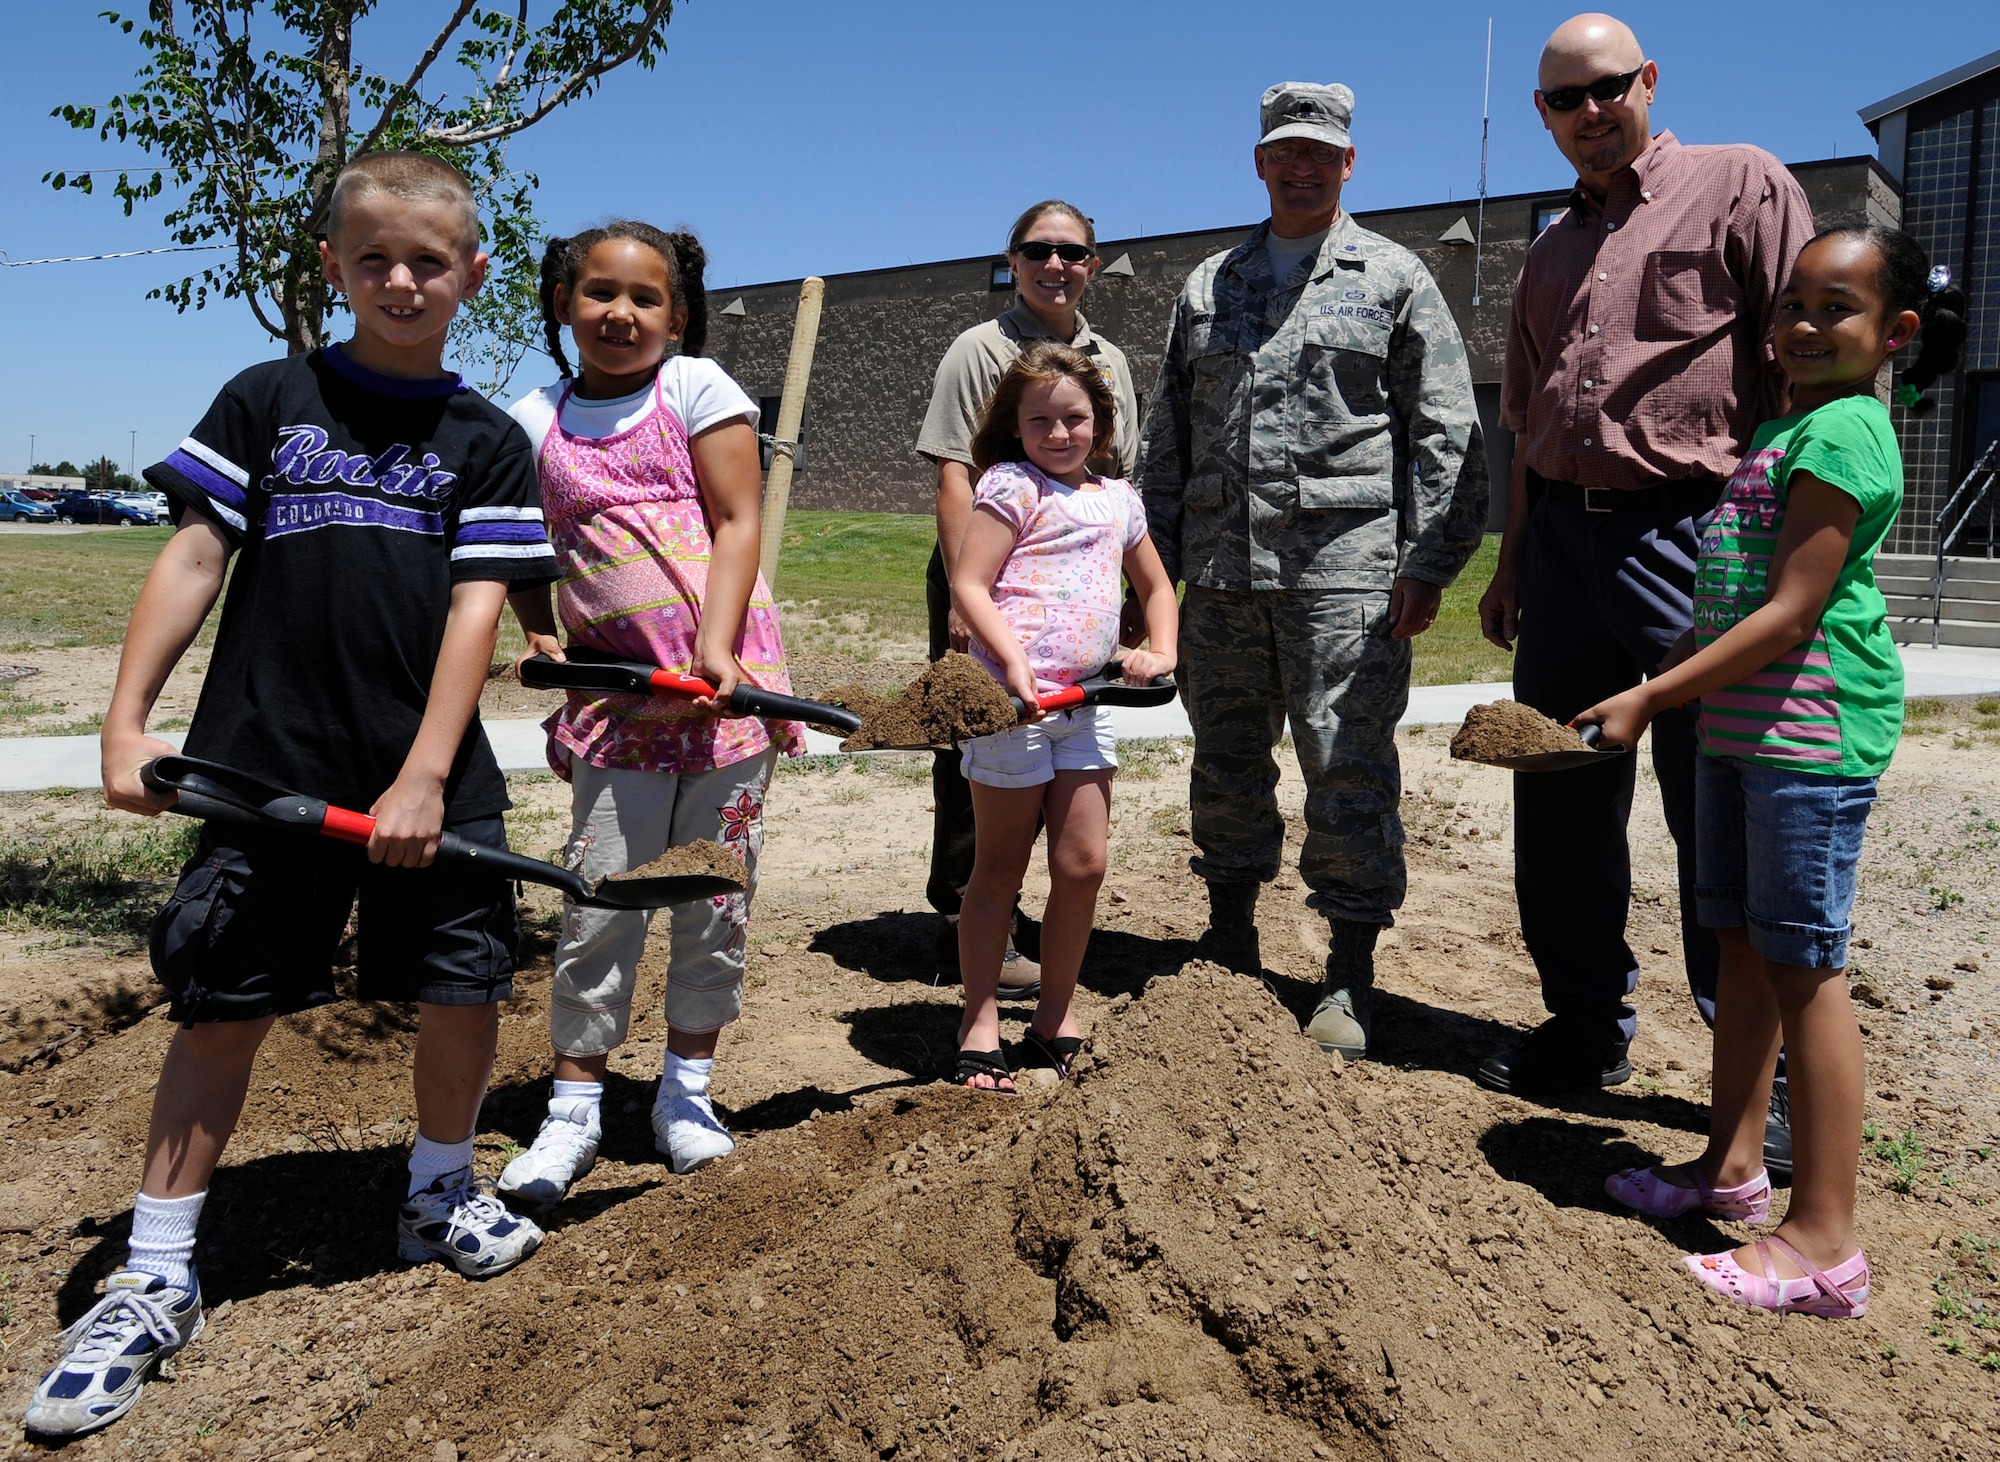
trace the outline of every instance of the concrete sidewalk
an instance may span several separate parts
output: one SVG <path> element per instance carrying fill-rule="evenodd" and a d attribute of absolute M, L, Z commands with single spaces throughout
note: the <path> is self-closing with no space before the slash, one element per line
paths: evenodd
<path fill-rule="evenodd" d="M 98 738 L 86 736 L 0 738 L 0 792 L 27 792 L 59 787 L 96 787 L 100 780 Z M 2000 649 L 1900 646 L 1909 697 L 2000 695 Z M 1512 695 L 1508 682 L 1413 688 L 1401 725 L 1456 724 L 1472 705 Z M 504 771 L 546 770 L 545 737 L 537 721 L 524 719 L 485 722 L 488 738 Z M 1112 719 L 1119 740 L 1189 737 L 1192 733 L 1183 706 L 1177 701 L 1157 708 L 1113 708 Z M 838 754 L 839 738 L 814 730 L 807 730 L 808 751 L 815 755 Z M 183 733 L 165 733 L 160 738 L 179 746 Z"/>

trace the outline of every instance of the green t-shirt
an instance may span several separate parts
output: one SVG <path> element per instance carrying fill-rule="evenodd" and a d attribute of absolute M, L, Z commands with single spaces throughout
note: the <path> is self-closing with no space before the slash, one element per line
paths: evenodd
<path fill-rule="evenodd" d="M 1696 645 L 1704 648 L 1765 603 L 1771 558 L 1783 526 L 1791 474 L 1802 471 L 1852 496 L 1861 508 L 1847 554 L 1814 634 L 1755 675 L 1701 698 L 1699 733 L 1703 751 L 1805 772 L 1856 777 L 1878 776 L 1888 765 L 1901 732 L 1904 671 L 1886 622 L 1886 605 L 1873 577 L 1872 559 L 1898 515 L 1904 491 L 1900 451 L 1886 409 L 1873 395 L 1858 395 L 1760 425 L 1703 532 L 1693 594 Z"/>

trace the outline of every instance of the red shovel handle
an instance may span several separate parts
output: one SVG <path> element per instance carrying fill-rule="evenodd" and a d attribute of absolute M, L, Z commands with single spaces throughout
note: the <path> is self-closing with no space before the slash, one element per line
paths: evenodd
<path fill-rule="evenodd" d="M 663 669 L 655 669 L 650 676 L 652 686 L 663 691 L 697 697 L 711 697 L 715 695 L 715 686 L 700 678 Z"/>
<path fill-rule="evenodd" d="M 1044 712 L 1061 710 L 1085 704 L 1088 691 L 1081 685 L 1072 685 L 1060 691 L 1037 697 L 1039 705 Z"/>
<path fill-rule="evenodd" d="M 323 836 L 356 844 L 368 844 L 377 822 L 372 816 L 329 805 L 325 809 L 320 831 Z"/>

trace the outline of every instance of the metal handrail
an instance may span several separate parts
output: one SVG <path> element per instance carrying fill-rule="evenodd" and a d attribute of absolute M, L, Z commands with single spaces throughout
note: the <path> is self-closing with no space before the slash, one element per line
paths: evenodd
<path fill-rule="evenodd" d="M 1945 560 L 1951 547 L 1983 501 L 1987 509 L 1986 558 L 1994 558 L 1996 495 L 1993 491 L 1996 481 L 2000 481 L 2000 438 L 1989 444 L 1965 478 L 1937 514 L 1934 524 L 1937 546 L 1933 588 L 1933 650 L 1940 647 L 1942 603 L 1946 579 Z M 1947 521 L 1963 500 L 1964 508 L 1955 522 L 1947 526 Z"/>

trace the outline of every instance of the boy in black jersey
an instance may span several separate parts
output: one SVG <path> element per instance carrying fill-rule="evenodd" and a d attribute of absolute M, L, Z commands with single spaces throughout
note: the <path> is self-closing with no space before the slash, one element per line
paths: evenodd
<path fill-rule="evenodd" d="M 503 847 L 507 791 L 476 715 L 506 594 L 555 579 L 530 445 L 519 426 L 441 367 L 447 327 L 460 303 L 480 288 L 486 268 L 471 191 L 450 166 L 415 154 L 382 153 L 353 162 L 336 182 L 321 259 L 329 282 L 345 293 L 356 321 L 352 341 L 250 368 L 229 383 L 191 436 L 145 476 L 173 501 L 177 530 L 150 572 L 133 615 L 102 737 L 104 789 L 111 805 L 151 816 L 172 804 L 140 781 L 140 767 L 175 748 L 144 733 L 156 696 L 218 597 L 231 553 L 238 557 L 186 751 L 377 818 L 367 849 L 211 824 L 152 929 L 152 959 L 179 1023 L 158 1084 L 127 1266 L 108 1280 L 106 1297 L 68 1332 L 68 1351 L 37 1388 L 26 1417 L 30 1431 L 53 1436 L 93 1431 L 125 1414 L 158 1364 L 200 1332 L 204 1317 L 192 1260 L 196 1217 L 243 1102 L 256 1050 L 276 1017 L 334 1000 L 331 959 L 359 893 L 359 995 L 420 1004 L 414 1079 L 419 1125 L 397 1239 L 404 1259 L 441 1259 L 474 1278 L 501 1272 L 533 1253 L 543 1235 L 472 1178 L 472 1143 L 517 951 L 517 915 L 506 883 L 430 866 L 442 830 Z"/>

